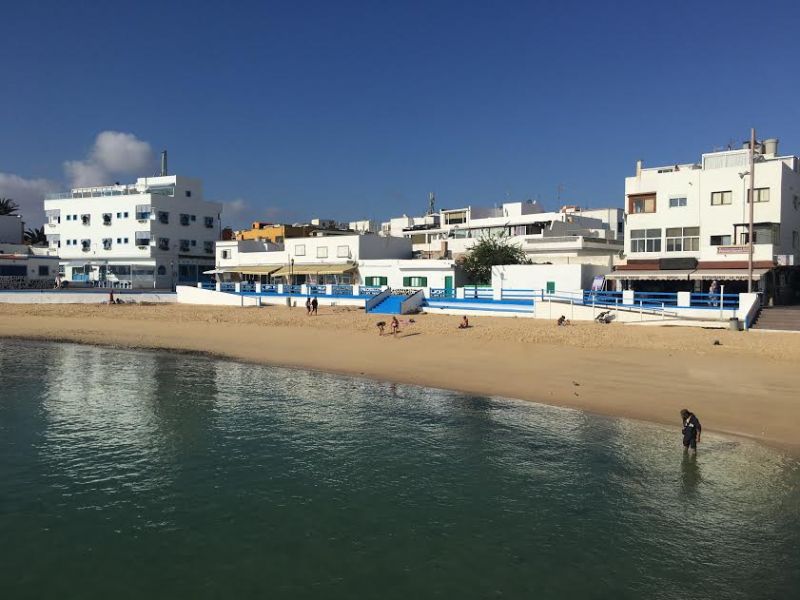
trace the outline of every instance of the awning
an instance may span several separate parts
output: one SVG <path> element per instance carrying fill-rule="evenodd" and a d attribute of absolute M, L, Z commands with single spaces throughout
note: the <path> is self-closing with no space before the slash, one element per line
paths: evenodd
<path fill-rule="evenodd" d="M 236 273 L 251 275 L 263 275 L 272 273 L 281 268 L 282 265 L 250 265 L 252 266 L 229 267 L 216 268 L 212 270 L 205 271 L 202 273 L 210 275 L 213 274 Z"/>
<path fill-rule="evenodd" d="M 349 263 L 340 264 L 322 263 L 315 263 L 313 264 L 303 264 L 291 266 L 287 265 L 282 266 L 279 270 L 272 274 L 273 276 L 298 275 L 318 275 L 341 274 L 350 272 L 356 269 L 356 265 Z"/>
<path fill-rule="evenodd" d="M 717 269 L 715 270 L 699 270 L 695 271 L 691 274 L 690 279 L 695 280 L 718 280 L 722 281 L 729 280 L 742 280 L 746 281 L 748 278 L 748 269 Z M 762 276 L 771 270 L 762 268 L 760 269 L 753 269 L 753 280 L 759 280 Z"/>
<path fill-rule="evenodd" d="M 635 280 L 671 280 L 688 281 L 693 270 L 619 270 L 606 275 L 606 279 L 611 280 L 624 280 L 628 279 Z"/>

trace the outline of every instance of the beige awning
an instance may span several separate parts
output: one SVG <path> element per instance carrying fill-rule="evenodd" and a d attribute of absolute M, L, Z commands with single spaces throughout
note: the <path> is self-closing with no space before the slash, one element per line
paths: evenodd
<path fill-rule="evenodd" d="M 205 274 L 240 273 L 250 275 L 262 275 L 269 274 L 281 268 L 282 265 L 250 265 L 252 266 L 229 267 L 223 267 L 203 272 Z"/>
<path fill-rule="evenodd" d="M 633 280 L 676 280 L 685 281 L 689 279 L 692 270 L 619 270 L 606 275 L 606 279 L 613 280 L 624 280 L 628 279 Z"/>
<path fill-rule="evenodd" d="M 722 281 L 729 280 L 742 280 L 746 281 L 748 278 L 748 269 L 715 269 L 713 270 L 699 270 L 695 271 L 690 275 L 690 279 L 695 280 L 718 280 Z M 762 268 L 760 269 L 753 269 L 753 280 L 759 280 L 762 276 L 771 270 Z"/>
<path fill-rule="evenodd" d="M 341 274 L 350 272 L 356 269 L 356 265 L 349 263 L 340 264 L 324 263 L 315 263 L 311 264 L 296 264 L 292 267 L 288 265 L 284 265 L 277 271 L 272 276 L 299 275 L 318 275 Z"/>

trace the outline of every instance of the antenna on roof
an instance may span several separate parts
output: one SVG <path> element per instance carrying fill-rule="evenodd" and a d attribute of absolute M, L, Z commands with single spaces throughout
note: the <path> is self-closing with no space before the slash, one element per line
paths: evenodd
<path fill-rule="evenodd" d="M 430 191 L 429 196 L 429 201 L 428 214 L 431 215 L 435 213 L 435 193 Z"/>
<path fill-rule="evenodd" d="M 161 161 L 160 176 L 167 176 L 168 172 L 167 165 L 167 150 L 161 151 Z"/>

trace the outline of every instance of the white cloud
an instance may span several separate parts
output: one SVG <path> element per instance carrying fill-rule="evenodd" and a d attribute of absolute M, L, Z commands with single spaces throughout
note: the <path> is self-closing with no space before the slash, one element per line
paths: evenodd
<path fill-rule="evenodd" d="M 10 198 L 16 202 L 21 208 L 16 212 L 21 215 L 28 228 L 43 226 L 44 219 L 43 202 L 45 194 L 55 191 L 60 187 L 57 183 L 43 179 L 27 179 L 14 174 L 0 172 L 0 197 Z"/>
<path fill-rule="evenodd" d="M 93 146 L 85 160 L 64 161 L 64 171 L 69 180 L 72 187 L 81 187 L 113 183 L 112 179 L 120 175 L 145 175 L 155 167 L 154 154 L 149 143 L 138 139 L 134 134 L 112 131 L 102 131 L 96 138 Z"/>

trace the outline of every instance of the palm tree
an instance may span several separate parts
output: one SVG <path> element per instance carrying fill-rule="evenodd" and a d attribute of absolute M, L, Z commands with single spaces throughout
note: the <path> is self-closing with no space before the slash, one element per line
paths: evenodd
<path fill-rule="evenodd" d="M 13 199 L 4 197 L 0 199 L 0 216 L 7 216 L 14 215 L 19 208 L 19 206 Z"/>
<path fill-rule="evenodd" d="M 24 240 L 26 244 L 31 245 L 45 245 L 48 243 L 46 235 L 43 227 L 39 228 L 27 229 L 24 233 Z"/>

